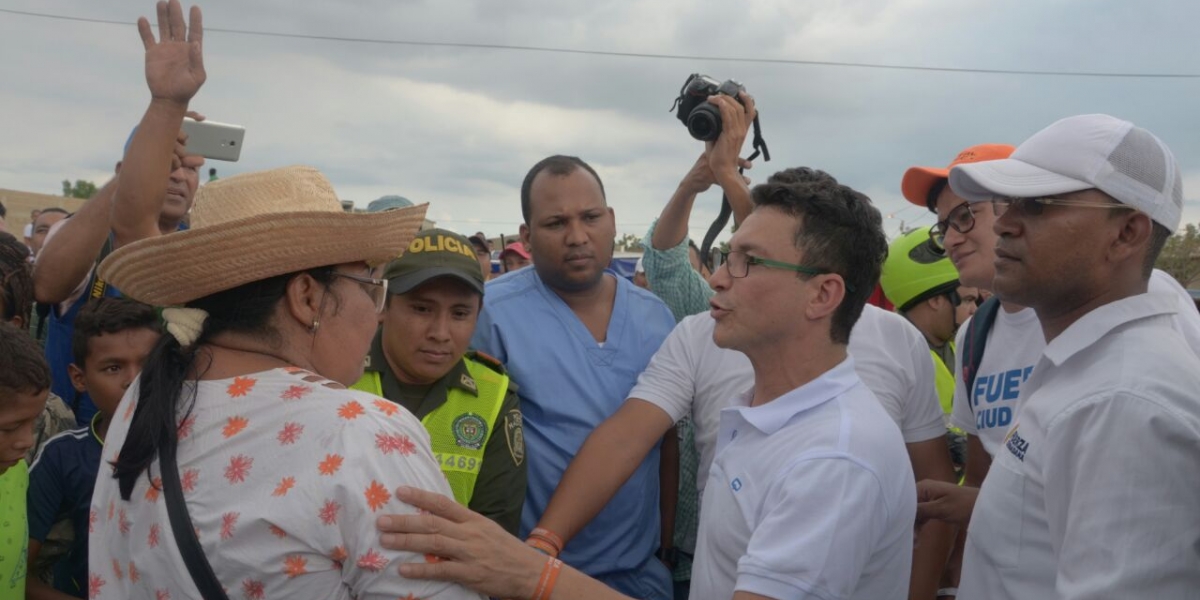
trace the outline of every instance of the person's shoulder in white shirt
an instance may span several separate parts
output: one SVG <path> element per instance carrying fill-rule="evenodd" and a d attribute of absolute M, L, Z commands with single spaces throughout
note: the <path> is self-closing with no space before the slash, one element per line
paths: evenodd
<path fill-rule="evenodd" d="M 1169 293 L 1151 292 L 1107 304 L 1082 317 L 1047 346 L 1030 379 L 1019 414 L 985 481 L 972 519 L 963 573 L 963 593 L 982 598 L 1041 597 L 1192 598 L 1200 587 L 1200 555 L 1195 548 L 1200 537 L 1200 490 L 1191 477 L 1200 461 L 1200 406 L 1196 402 L 1196 390 L 1200 390 L 1200 363 L 1176 328 L 1177 300 Z"/>
<path fill-rule="evenodd" d="M 850 354 L 854 357 L 857 373 L 901 430 L 905 443 L 915 443 L 941 437 L 947 430 L 937 395 L 932 358 L 927 343 L 916 327 L 899 315 L 868 304 L 852 330 L 848 347 Z"/>
<path fill-rule="evenodd" d="M 761 406 L 747 407 L 749 396 L 743 396 L 736 405 L 723 411 L 717 455 L 704 496 L 696 561 L 693 571 L 693 598 L 728 600 L 736 589 L 775 598 L 805 597 L 863 599 L 906 597 L 911 561 L 915 495 L 913 477 L 898 429 L 854 371 L 852 357 L 842 363 L 806 385 Z"/>

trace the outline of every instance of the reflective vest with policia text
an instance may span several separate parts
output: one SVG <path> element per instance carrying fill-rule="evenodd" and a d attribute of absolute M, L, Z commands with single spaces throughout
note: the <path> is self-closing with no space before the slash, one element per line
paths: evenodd
<path fill-rule="evenodd" d="M 496 428 L 496 423 L 509 386 L 509 377 L 464 356 L 464 362 L 469 374 L 475 380 L 478 397 L 456 388 L 449 388 L 445 402 L 420 420 L 430 436 L 433 454 L 449 484 L 456 501 L 467 507 L 473 496 L 487 445 Z M 381 377 L 378 371 L 367 371 L 352 388 L 383 397 Z"/>

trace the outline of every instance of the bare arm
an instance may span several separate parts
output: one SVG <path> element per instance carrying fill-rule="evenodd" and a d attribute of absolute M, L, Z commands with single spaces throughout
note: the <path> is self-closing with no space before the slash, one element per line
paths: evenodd
<path fill-rule="evenodd" d="M 967 455 L 964 473 L 964 485 L 977 488 L 981 486 L 990 468 L 992 459 L 977 436 L 967 435 Z"/>
<path fill-rule="evenodd" d="M 35 297 L 39 303 L 55 304 L 66 300 L 85 278 L 102 249 L 110 231 L 110 217 L 113 197 L 117 187 L 118 177 L 114 177 L 99 189 L 93 197 L 87 200 L 79 210 L 56 226 L 53 235 L 47 238 L 37 258 L 33 273 Z"/>
<path fill-rule="evenodd" d="M 26 579 L 26 592 L 25 596 L 26 600 L 74 600 L 74 597 L 56 590 L 51 586 L 41 581 L 38 577 L 31 576 Z M 34 539 L 30 539 L 28 544 L 28 556 L 27 565 L 34 565 L 39 555 L 42 543 Z"/>
<path fill-rule="evenodd" d="M 674 547 L 674 537 L 679 485 L 680 449 L 677 430 L 673 425 L 662 439 L 660 455 L 660 524 L 661 532 L 660 547 L 666 549 Z M 674 569 L 674 564 L 668 564 L 668 569 Z"/>
<path fill-rule="evenodd" d="M 687 237 L 688 225 L 696 196 L 707 190 L 716 182 L 722 187 L 731 205 L 735 224 L 739 224 L 752 209 L 748 183 L 737 170 L 739 166 L 749 169 L 750 163 L 738 157 L 744 143 L 748 129 L 756 114 L 753 99 L 743 92 L 741 96 L 744 106 L 731 98 L 722 96 L 713 96 L 708 100 L 720 109 L 724 125 L 721 136 L 714 142 L 707 143 L 705 150 L 679 185 L 676 191 L 661 213 L 651 243 L 654 248 L 664 250 L 678 245 Z"/>
<path fill-rule="evenodd" d="M 639 399 L 629 399 L 610 417 L 598 426 L 588 437 L 568 467 L 539 522 L 539 526 L 549 530 L 560 536 L 565 544 L 599 513 L 635 471 L 653 448 L 673 425 L 667 413 L 650 403 Z"/>
<path fill-rule="evenodd" d="M 138 19 L 138 29 L 145 47 L 145 75 L 152 99 L 132 139 L 124 161 L 122 184 L 112 208 L 112 226 L 116 247 L 160 234 L 159 220 L 169 175 L 178 168 L 197 168 L 204 160 L 188 156 L 182 148 L 187 139 L 180 136 L 180 127 L 191 99 L 206 79 L 202 57 L 202 22 L 199 8 L 193 6 L 190 13 L 191 26 L 186 25 L 178 0 L 172 0 L 169 4 L 160 3 L 158 7 L 159 40 L 156 42 L 147 18 Z"/>
<path fill-rule="evenodd" d="M 379 518 L 378 527 L 383 533 L 380 542 L 385 548 L 436 555 L 448 560 L 420 563 L 404 563 L 399 567 L 400 576 L 412 579 L 426 579 L 457 582 L 491 597 L 521 599 L 533 598 L 540 579 L 552 559 L 527 546 L 491 521 L 459 505 L 451 498 L 423 490 L 405 487 L 396 491 L 397 499 L 429 513 L 418 515 L 396 515 Z M 631 600 L 625 596 L 563 564 L 550 596 L 551 600 Z"/>
<path fill-rule="evenodd" d="M 914 550 L 909 595 L 910 600 L 929 600 L 934 598 L 949 556 L 953 550 L 958 528 L 953 524 L 931 519 L 918 528 L 917 546 Z M 955 477 L 945 437 L 938 437 L 926 441 L 906 444 L 917 481 L 933 480 L 954 483 Z"/>

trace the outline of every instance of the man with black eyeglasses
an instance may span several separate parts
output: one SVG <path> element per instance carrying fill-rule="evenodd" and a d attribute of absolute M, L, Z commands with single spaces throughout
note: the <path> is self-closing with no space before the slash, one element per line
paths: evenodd
<path fill-rule="evenodd" d="M 1192 597 L 1200 582 L 1200 512 L 1200 488 L 1193 484 L 1200 458 L 1200 412 L 1194 401 L 1200 378 L 1194 310 L 1180 311 L 1186 303 L 1173 281 L 1151 272 L 1154 259 L 1180 219 L 1182 196 L 1178 166 L 1166 145 L 1147 131 L 1103 114 L 1062 119 L 1029 139 L 1006 160 L 955 167 L 948 176 L 953 193 L 968 201 L 976 222 L 986 213 L 994 233 L 994 292 L 1005 301 L 1031 307 L 1040 333 L 1026 343 L 1039 350 L 1024 355 L 1032 361 L 1006 432 L 975 505 L 972 489 L 950 490 L 939 484 L 921 484 L 921 516 L 971 522 L 961 580 L 964 598 Z M 963 232 L 950 221 L 945 243 L 952 258 L 967 253 L 956 239 Z"/>

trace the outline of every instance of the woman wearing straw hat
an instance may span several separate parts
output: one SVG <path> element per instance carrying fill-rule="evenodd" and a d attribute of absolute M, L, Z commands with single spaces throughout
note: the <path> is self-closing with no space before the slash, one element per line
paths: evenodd
<path fill-rule="evenodd" d="M 133 299 L 162 307 L 167 328 L 116 412 L 101 456 L 112 472 L 102 469 L 92 497 L 88 589 L 90 598 L 368 598 L 479 599 L 476 595 L 452 584 L 409 581 L 398 576 L 397 563 L 426 561 L 423 555 L 382 549 L 374 528 L 377 511 L 416 513 L 390 494 L 399 483 L 448 494 L 450 489 L 433 458 L 427 433 L 414 416 L 392 403 L 345 387 L 358 379 L 386 297 L 386 281 L 376 278 L 373 268 L 401 254 L 423 222 L 426 205 L 369 215 L 346 214 L 328 181 L 313 168 L 291 167 L 215 180 L 197 194 L 188 231 L 150 237 L 117 249 L 101 264 L 100 275 Z M 177 0 L 158 6 L 161 42 L 156 45 L 144 18 L 139 24 L 151 68 L 153 47 L 174 46 L 179 70 L 199 62 L 199 9 L 192 7 L 190 35 Z M 144 206 L 152 216 L 162 207 Z"/>

